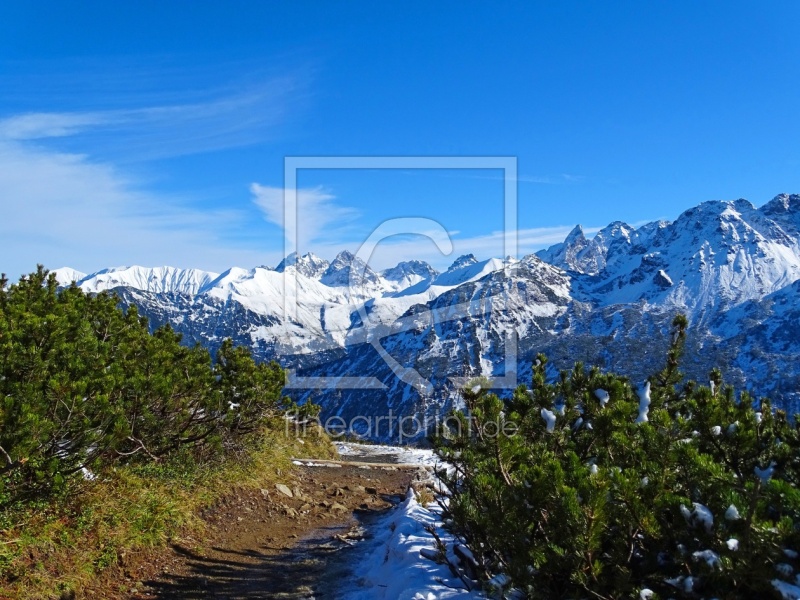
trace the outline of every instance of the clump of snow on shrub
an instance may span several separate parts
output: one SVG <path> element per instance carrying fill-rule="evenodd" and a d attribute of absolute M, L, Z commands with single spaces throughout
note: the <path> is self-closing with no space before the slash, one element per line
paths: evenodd
<path fill-rule="evenodd" d="M 635 423 L 643 423 L 649 421 L 648 415 L 651 398 L 650 393 L 651 385 L 648 380 L 643 387 L 638 393 L 639 399 L 639 413 Z"/>
<path fill-rule="evenodd" d="M 739 520 L 741 518 L 737 507 L 732 503 L 727 509 L 724 516 L 726 520 L 731 521 Z"/>
<path fill-rule="evenodd" d="M 610 398 L 609 394 L 606 390 L 598 388 L 594 393 L 600 403 L 601 407 L 605 407 L 608 402 Z"/>
<path fill-rule="evenodd" d="M 710 568 L 717 568 L 721 566 L 721 563 L 719 555 L 711 550 L 707 549 L 706 550 L 698 551 L 694 552 L 692 556 L 697 561 L 702 561 L 706 563 Z"/>
<path fill-rule="evenodd" d="M 548 432 L 552 432 L 554 429 L 556 421 L 556 417 L 554 413 L 547 409 L 543 408 L 541 411 L 541 415 L 544 420 L 546 424 L 546 428 Z"/>
<path fill-rule="evenodd" d="M 768 467 L 762 469 L 757 466 L 754 467 L 754 471 L 755 475 L 761 479 L 764 484 L 772 477 L 776 464 L 773 460 Z"/>
<path fill-rule="evenodd" d="M 702 525 L 708 533 L 712 531 L 714 521 L 713 516 L 709 508 L 700 503 L 694 502 L 692 512 L 685 505 L 681 504 L 680 511 L 687 523 L 693 526 Z"/>

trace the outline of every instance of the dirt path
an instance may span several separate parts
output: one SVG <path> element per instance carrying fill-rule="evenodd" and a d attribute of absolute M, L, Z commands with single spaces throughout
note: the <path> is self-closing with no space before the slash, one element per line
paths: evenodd
<path fill-rule="evenodd" d="M 211 540 L 202 551 L 175 545 L 172 553 L 149 567 L 151 575 L 130 598 L 138 600 L 174 599 L 305 599 L 336 598 L 337 582 L 346 581 L 349 573 L 348 552 L 357 540 L 368 534 L 369 523 L 401 501 L 415 473 L 413 469 L 399 469 L 386 464 L 369 467 L 344 463 L 340 466 L 299 466 L 284 483 L 287 489 L 273 488 L 247 492 L 234 492 L 205 516 L 211 527 Z"/>

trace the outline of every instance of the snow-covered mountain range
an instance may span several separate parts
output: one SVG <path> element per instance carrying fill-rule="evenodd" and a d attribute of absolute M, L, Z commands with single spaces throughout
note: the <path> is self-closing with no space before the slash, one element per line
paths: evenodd
<path fill-rule="evenodd" d="M 479 260 L 471 255 L 461 256 L 442 274 L 423 261 L 408 261 L 378 273 L 349 252 L 342 252 L 330 262 L 312 254 L 290 255 L 274 268 L 232 269 L 220 274 L 191 269 L 122 267 L 86 275 L 67 268 L 55 271 L 62 286 L 74 281 L 87 292 L 114 290 L 125 305 L 135 304 L 154 326 L 169 323 L 191 344 L 197 342 L 215 349 L 226 336 L 250 347 L 260 359 L 277 359 L 302 379 L 293 393 L 323 404 L 324 414 L 351 418 L 357 415 L 438 415 L 450 405 L 460 378 L 482 375 L 527 378 L 534 354 L 545 351 L 555 369 L 568 368 L 576 360 L 620 371 L 638 380 L 658 368 L 663 359 L 669 322 L 676 311 L 688 314 L 691 326 L 684 369 L 690 377 L 705 380 L 712 366 L 719 366 L 728 380 L 773 398 L 789 410 L 800 409 L 800 195 L 780 195 L 758 209 L 746 200 L 706 202 L 681 214 L 675 221 L 653 222 L 636 228 L 620 222 L 611 223 L 589 239 L 578 225 L 563 242 L 520 260 Z"/>

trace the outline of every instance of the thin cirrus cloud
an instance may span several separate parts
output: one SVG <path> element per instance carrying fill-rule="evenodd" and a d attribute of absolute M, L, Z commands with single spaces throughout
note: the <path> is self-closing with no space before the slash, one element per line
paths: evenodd
<path fill-rule="evenodd" d="M 92 160 L 85 156 L 58 152 L 0 141 L 0 229 L 5 248 L 1 269 L 13 279 L 34 269 L 38 262 L 49 268 L 69 266 L 88 273 L 109 266 L 140 264 L 147 266 L 168 265 L 220 271 L 234 264 L 260 264 L 275 258 L 252 248 L 242 248 L 231 242 L 226 234 L 238 230 L 246 216 L 237 210 L 196 210 L 179 198 L 154 193 L 138 186 L 112 165 Z"/>
<path fill-rule="evenodd" d="M 16 115 L 0 120 L 0 139 L 21 141 L 54 137 L 63 137 L 76 134 L 89 127 L 105 125 L 112 121 L 112 113 L 29 113 Z"/>
<path fill-rule="evenodd" d="M 124 162 L 150 160 L 241 147 L 269 139 L 276 127 L 286 118 L 289 108 L 295 99 L 303 95 L 304 84 L 298 79 L 287 77 L 270 80 L 246 90 L 224 95 L 218 94 L 200 101 L 132 108 L 93 111 L 53 112 L 37 112 L 18 114 L 0 119 L 0 140 L 23 142 L 50 140 L 74 143 L 70 148 L 90 146 L 93 154 L 100 154 Z"/>
<path fill-rule="evenodd" d="M 282 230 L 289 243 L 289 247 L 302 249 L 312 247 L 335 245 L 348 233 L 353 222 L 359 215 L 359 211 L 354 208 L 337 204 L 335 195 L 321 187 L 309 188 L 299 188 L 293 193 L 288 193 L 282 188 L 253 183 L 250 188 L 253 202 L 262 212 L 265 219 Z"/>
<path fill-rule="evenodd" d="M 119 264 L 168 265 L 220 271 L 234 265 L 277 264 L 284 251 L 272 240 L 255 240 L 241 233 L 249 226 L 249 202 L 216 209 L 193 207 L 189 198 L 162 192 L 140 181 L 126 167 L 129 163 L 231 148 L 268 140 L 305 94 L 301 78 L 272 78 L 262 84 L 224 93 L 206 92 L 204 99 L 186 97 L 145 106 L 77 111 L 43 111 L 13 114 L 0 119 L 0 233 L 7 249 L 0 269 L 14 277 L 33 269 L 39 261 L 51 268 L 69 266 L 87 272 Z M 289 220 L 288 235 L 302 252 L 309 250 L 330 258 L 344 248 L 356 251 L 369 234 L 370 226 L 360 222 L 360 210 L 344 204 L 329 191 L 320 187 L 299 189 L 290 211 L 297 214 L 297 230 Z M 503 255 L 503 233 L 465 238 L 451 231 L 454 253 L 445 258 L 425 236 L 402 236 L 382 242 L 371 263 L 381 269 L 410 258 L 425 259 L 442 269 L 458 255 L 472 252 L 480 258 Z M 284 189 L 255 183 L 250 186 L 251 200 L 268 222 L 284 229 Z M 523 229 L 519 233 L 519 252 L 523 254 L 562 240 L 570 228 Z M 545 183 L 547 178 L 533 178 L 531 182 Z"/>
<path fill-rule="evenodd" d="M 191 197 L 165 193 L 139 180 L 126 165 L 132 162 L 211 151 L 240 146 L 268 139 L 287 111 L 295 86 L 289 79 L 275 80 L 251 89 L 202 101 L 123 109 L 63 112 L 54 111 L 14 114 L 0 119 L 0 232 L 5 247 L 0 268 L 13 279 L 42 263 L 49 268 L 68 266 L 87 272 L 119 264 L 170 265 L 219 271 L 237 264 L 252 265 L 275 261 L 279 252 L 260 241 L 243 241 L 239 233 L 248 224 L 249 205 L 243 192 L 241 205 L 215 209 L 193 207 Z"/>

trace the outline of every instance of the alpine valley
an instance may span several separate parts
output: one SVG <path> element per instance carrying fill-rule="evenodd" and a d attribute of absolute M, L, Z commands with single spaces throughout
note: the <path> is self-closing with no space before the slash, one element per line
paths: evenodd
<path fill-rule="evenodd" d="M 289 256 L 275 267 L 233 268 L 221 274 L 192 269 L 121 267 L 86 275 L 67 268 L 54 271 L 62 286 L 74 282 L 87 292 L 114 291 L 124 306 L 136 305 L 154 327 L 169 323 L 188 344 L 201 343 L 214 351 L 226 337 L 250 348 L 259 359 L 276 359 L 291 372 L 287 392 L 301 400 L 309 399 L 323 406 L 322 417 L 339 416 L 348 421 L 357 416 L 414 415 L 432 418 L 443 413 L 457 400 L 459 387 L 470 377 L 499 377 L 495 386 L 508 388 L 528 381 L 531 363 L 539 351 L 547 355 L 553 375 L 578 360 L 628 374 L 636 385 L 662 366 L 672 316 L 685 312 L 690 323 L 683 369 L 688 377 L 705 382 L 712 367 L 720 367 L 725 380 L 744 387 L 792 412 L 800 410 L 800 195 L 781 194 L 759 208 L 746 200 L 705 202 L 684 212 L 674 222 L 658 221 L 637 228 L 615 221 L 589 238 L 578 225 L 563 242 L 519 260 L 460 257 L 442 274 L 421 260 L 405 262 L 377 273 L 350 252 L 342 252 L 331 262 L 311 254 Z M 389 437 L 389 428 L 372 430 L 373 437 Z"/>

